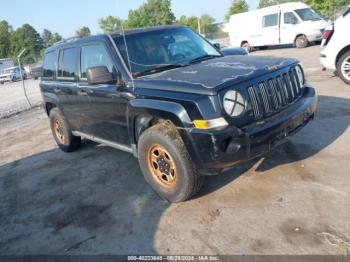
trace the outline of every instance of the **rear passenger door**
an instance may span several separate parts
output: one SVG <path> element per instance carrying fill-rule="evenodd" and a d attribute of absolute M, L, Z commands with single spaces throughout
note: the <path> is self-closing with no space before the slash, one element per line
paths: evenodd
<path fill-rule="evenodd" d="M 125 145 L 129 145 L 126 116 L 127 100 L 120 96 L 116 83 L 91 85 L 87 81 L 87 69 L 98 66 L 106 66 L 116 79 L 118 74 L 116 65 L 114 64 L 109 47 L 102 41 L 97 42 L 91 42 L 80 46 L 80 73 L 78 86 L 81 90 L 85 90 L 90 101 L 90 106 L 84 113 L 86 118 L 86 124 L 81 131 L 87 134 L 112 142 Z"/>
<path fill-rule="evenodd" d="M 68 46 L 70 47 L 65 47 L 59 50 L 58 55 L 58 60 L 56 81 L 55 92 L 60 98 L 63 112 L 67 119 L 70 125 L 73 130 L 79 129 L 81 124 L 84 123 L 84 106 L 87 106 L 89 101 L 85 98 L 81 98 L 79 94 L 79 90 L 77 87 L 77 76 L 78 50 L 76 46 Z"/>

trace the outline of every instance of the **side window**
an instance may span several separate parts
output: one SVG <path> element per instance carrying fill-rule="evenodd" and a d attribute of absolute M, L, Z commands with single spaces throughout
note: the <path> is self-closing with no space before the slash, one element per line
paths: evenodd
<path fill-rule="evenodd" d="M 275 14 L 267 15 L 263 17 L 263 27 L 268 27 L 277 26 L 278 24 L 278 15 L 277 13 Z"/>
<path fill-rule="evenodd" d="M 284 13 L 284 24 L 296 24 L 298 21 L 297 17 L 291 12 L 286 12 L 288 13 Z"/>
<path fill-rule="evenodd" d="M 98 44 L 87 45 L 81 47 L 81 63 L 80 61 L 81 69 L 81 78 L 87 78 L 87 70 L 92 67 L 101 66 L 106 66 L 108 69 L 110 73 L 114 73 L 115 69 L 112 61 L 106 49 L 102 43 L 98 43 Z"/>
<path fill-rule="evenodd" d="M 64 49 L 59 52 L 58 74 L 58 77 L 63 77 L 74 78 L 76 75 L 76 49 L 74 48 L 67 48 L 69 49 Z"/>
<path fill-rule="evenodd" d="M 54 51 L 47 53 L 45 56 L 43 64 L 43 77 L 49 79 L 53 79 L 56 68 L 56 52 Z"/>

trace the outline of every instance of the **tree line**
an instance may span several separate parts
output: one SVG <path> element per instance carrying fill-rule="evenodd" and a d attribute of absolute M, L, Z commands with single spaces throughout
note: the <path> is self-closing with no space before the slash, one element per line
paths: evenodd
<path fill-rule="evenodd" d="M 61 40 L 63 38 L 57 33 L 53 33 L 45 28 L 41 35 L 29 24 L 25 24 L 13 31 L 13 28 L 7 21 L 3 20 L 4 21 L 0 21 L 0 58 L 11 58 L 15 61 L 18 54 L 25 48 L 27 50 L 23 58 L 23 63 L 30 64 L 38 61 L 41 59 L 44 49 L 48 47 L 54 43 Z"/>
<path fill-rule="evenodd" d="M 102 31 L 108 33 L 119 30 L 122 28 L 126 29 L 131 28 L 152 26 L 178 24 L 187 26 L 196 31 L 206 35 L 212 34 L 218 31 L 218 26 L 212 16 L 205 14 L 199 17 L 195 16 L 182 16 L 177 19 L 174 14 L 171 8 L 171 0 L 146 0 L 139 8 L 129 11 L 127 19 L 122 19 L 115 16 L 108 16 L 99 20 L 99 25 Z M 25 47 L 27 51 L 23 59 L 23 63 L 34 63 L 41 59 L 42 55 L 44 49 L 63 39 L 58 33 L 53 33 L 45 28 L 40 35 L 30 24 L 25 24 L 15 30 L 4 20 L 0 22 L 0 58 L 12 57 L 16 62 L 16 57 Z M 332 17 L 334 11 L 346 6 L 349 0 L 304 0 L 304 2 L 309 5 L 326 18 Z M 245 0 L 233 0 L 224 19 L 228 20 L 231 15 L 244 12 L 249 11 L 249 6 Z M 296 0 L 260 0 L 258 8 L 289 2 L 293 2 Z M 76 36 L 87 36 L 92 33 L 88 27 L 84 26 L 77 29 L 75 33 Z"/>

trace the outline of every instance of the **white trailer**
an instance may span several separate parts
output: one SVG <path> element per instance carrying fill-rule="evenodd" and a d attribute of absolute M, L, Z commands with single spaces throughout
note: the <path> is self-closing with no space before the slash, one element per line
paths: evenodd
<path fill-rule="evenodd" d="M 321 18 L 317 13 L 306 4 L 299 2 L 292 2 L 259 9 L 231 16 L 229 23 L 229 35 L 232 46 L 240 46 L 244 48 L 248 51 L 253 47 L 263 47 L 275 45 L 281 45 L 292 44 L 296 47 L 301 48 L 307 47 L 310 42 L 318 41 L 322 41 L 322 34 L 328 23 Z"/>

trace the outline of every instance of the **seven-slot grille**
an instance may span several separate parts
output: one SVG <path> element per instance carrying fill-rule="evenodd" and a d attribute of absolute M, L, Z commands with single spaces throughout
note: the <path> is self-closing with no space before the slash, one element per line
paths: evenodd
<path fill-rule="evenodd" d="M 300 80 L 296 71 L 295 66 L 289 70 L 289 71 L 270 79 L 260 82 L 256 85 L 248 86 L 248 92 L 253 112 L 255 118 L 260 118 L 275 112 L 289 104 L 295 101 L 301 94 L 302 88 L 301 84 L 302 80 Z"/>

